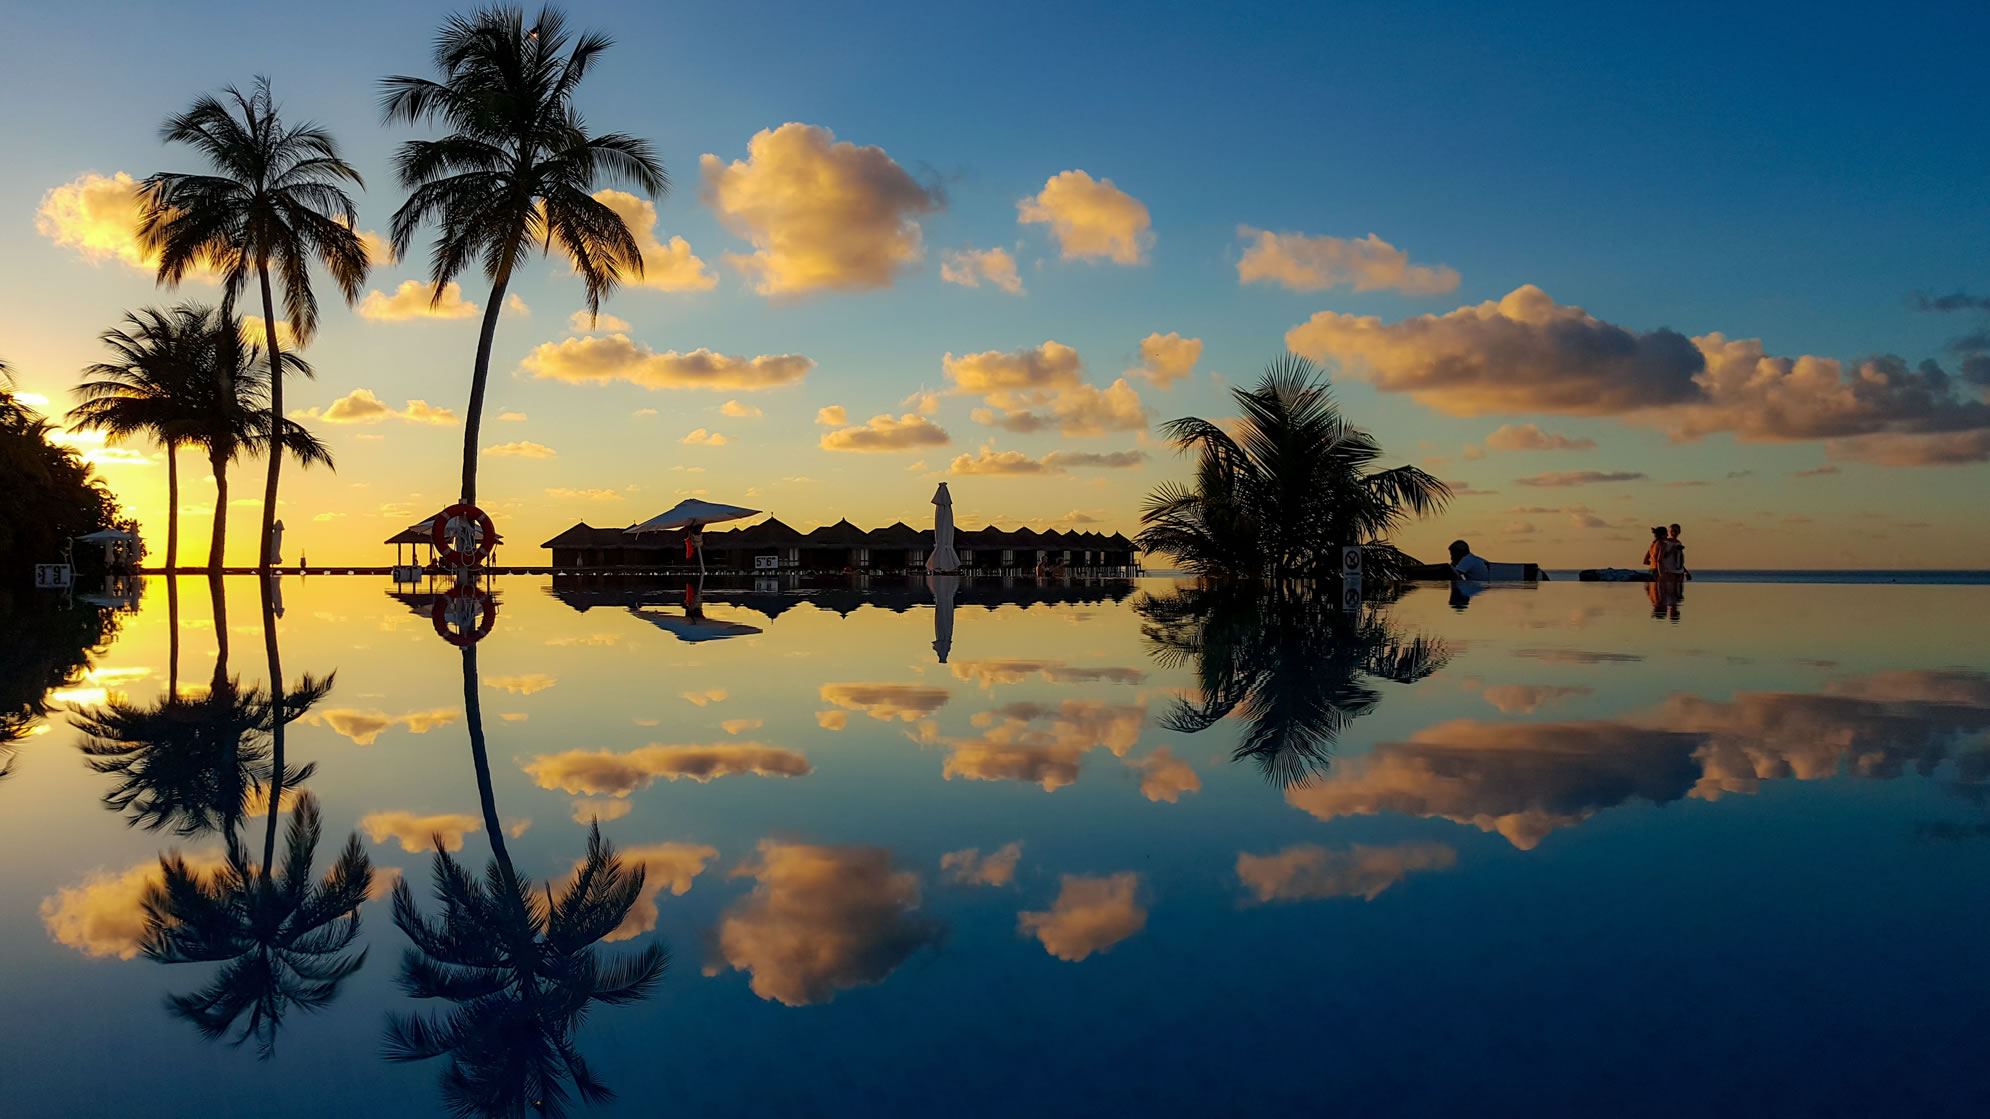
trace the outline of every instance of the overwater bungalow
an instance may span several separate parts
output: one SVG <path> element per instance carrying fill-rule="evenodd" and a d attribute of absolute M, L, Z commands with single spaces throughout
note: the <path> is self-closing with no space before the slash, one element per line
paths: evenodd
<path fill-rule="evenodd" d="M 846 519 L 803 533 L 771 517 L 744 528 L 704 532 L 702 546 L 707 566 L 713 571 L 814 572 L 870 571 L 884 573 L 922 570 L 933 541 L 933 533 L 898 522 L 877 530 L 862 530 Z M 990 527 L 955 531 L 954 544 L 963 572 L 992 574 L 1033 570 L 1040 566 L 1061 567 L 1073 573 L 1134 574 L 1139 570 L 1134 544 L 1120 533 L 1013 530 Z M 599 528 L 580 522 L 540 546 L 552 551 L 552 567 L 564 569 L 654 569 L 687 566 L 682 538 L 671 534 L 629 535 L 624 528 Z"/>

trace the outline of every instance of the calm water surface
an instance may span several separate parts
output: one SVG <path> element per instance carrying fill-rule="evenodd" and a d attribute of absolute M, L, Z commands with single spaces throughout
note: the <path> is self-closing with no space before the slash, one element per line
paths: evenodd
<path fill-rule="evenodd" d="M 1437 587 L 1358 616 L 1207 594 L 1165 580 L 1105 587 L 941 587 L 950 615 L 923 584 L 811 593 L 706 593 L 702 619 L 686 617 L 682 585 L 575 590 L 521 577 L 499 582 L 500 618 L 471 656 L 437 638 L 424 597 L 398 598 L 371 578 L 285 579 L 272 646 L 256 582 L 228 578 L 218 621 L 206 579 L 179 580 L 176 705 L 170 702 L 175 630 L 159 579 L 14 747 L 0 795 L 0 1062 L 8 1115 L 429 1115 L 532 1104 L 598 1115 L 1603 1114 L 1981 1115 L 1989 1103 L 1990 897 L 1990 587 L 1697 584 L 1657 618 L 1644 586 L 1561 583 L 1486 591 L 1460 609 Z M 269 842 L 270 656 L 285 679 L 284 766 L 323 818 L 308 879 L 329 894 L 366 889 L 351 945 L 305 894 L 230 907 L 228 840 L 254 880 Z M 212 894 L 193 963 L 148 959 L 146 908 L 168 851 Z M 537 939 L 530 922 L 571 888 L 593 822 L 645 880 L 636 896 L 573 904 Z M 458 921 L 444 924 L 432 836 L 466 869 Z M 653 991 L 614 993 L 652 944 L 669 947 L 669 969 Z M 372 883 L 327 881 L 350 834 Z M 394 881 L 406 881 L 421 947 L 395 922 Z M 172 1003 L 209 993 L 211 1040 Z M 391 1032 L 432 1059 L 388 1062 Z M 616 1098 L 586 1105 L 574 1069 Z"/>

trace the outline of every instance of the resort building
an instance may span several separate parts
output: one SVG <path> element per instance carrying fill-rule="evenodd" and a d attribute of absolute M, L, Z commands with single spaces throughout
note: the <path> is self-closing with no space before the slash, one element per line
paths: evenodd
<path fill-rule="evenodd" d="M 876 530 L 863 530 L 844 520 L 803 533 L 772 517 L 744 528 L 704 532 L 702 545 L 706 567 L 714 571 L 809 572 L 875 571 L 884 572 L 923 570 L 934 532 L 915 529 L 901 522 Z M 1131 574 L 1138 570 L 1134 544 L 1122 534 L 990 528 L 955 531 L 954 544 L 963 572 L 1031 571 L 1042 565 L 1077 572 Z M 620 528 L 597 528 L 581 522 L 541 545 L 552 552 L 552 567 L 566 569 L 652 569 L 689 566 L 683 536 L 676 532 L 633 535 Z"/>

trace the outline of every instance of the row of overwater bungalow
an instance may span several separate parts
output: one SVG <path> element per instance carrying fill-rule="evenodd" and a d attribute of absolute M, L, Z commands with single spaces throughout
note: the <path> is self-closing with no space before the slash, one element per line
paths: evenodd
<path fill-rule="evenodd" d="M 703 532 L 702 549 L 707 566 L 713 571 L 878 572 L 922 571 L 934 540 L 934 531 L 915 529 L 901 522 L 876 530 L 863 530 L 844 520 L 803 533 L 772 517 L 744 528 Z M 1135 574 L 1139 570 L 1133 543 L 1122 534 L 989 528 L 955 531 L 953 541 L 963 572 L 1017 572 L 1049 567 L 1076 573 Z M 581 522 L 541 545 L 552 551 L 552 567 L 565 569 L 644 570 L 691 565 L 681 533 L 630 534 L 624 528 L 597 528 Z"/>

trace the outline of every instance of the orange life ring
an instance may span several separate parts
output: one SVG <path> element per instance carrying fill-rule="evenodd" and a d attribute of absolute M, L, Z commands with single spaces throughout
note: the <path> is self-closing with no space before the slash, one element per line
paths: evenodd
<path fill-rule="evenodd" d="M 445 568 L 476 567 L 494 549 L 497 539 L 493 522 L 489 516 L 474 505 L 459 503 L 446 508 L 432 520 L 431 540 L 438 553 L 437 566 Z M 450 523 L 459 518 L 473 519 L 481 532 L 472 553 L 466 554 L 457 550 L 447 531 Z"/>
<path fill-rule="evenodd" d="M 472 586 L 457 586 L 450 589 L 437 598 L 432 609 L 432 624 L 437 634 L 453 645 L 467 646 L 483 639 L 492 630 L 498 611 L 496 600 L 484 589 Z M 450 617 L 456 604 L 473 597 L 480 612 L 480 619 L 474 630 L 455 631 L 450 628 Z"/>

